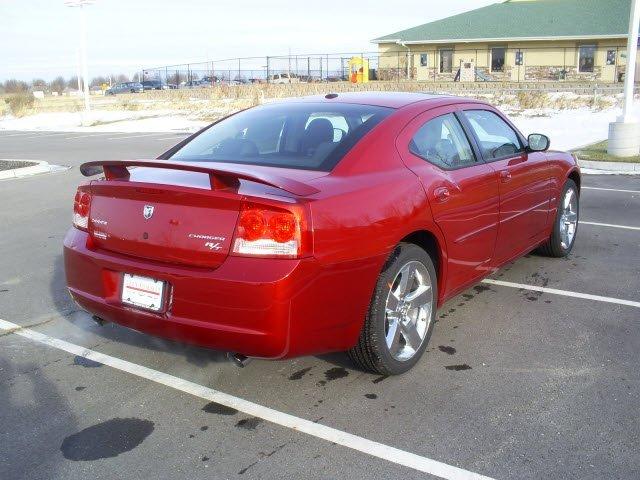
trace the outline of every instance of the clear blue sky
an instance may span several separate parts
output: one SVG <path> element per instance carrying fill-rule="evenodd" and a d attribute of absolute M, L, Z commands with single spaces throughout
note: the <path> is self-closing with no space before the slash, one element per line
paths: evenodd
<path fill-rule="evenodd" d="M 286 54 L 291 49 L 292 53 L 351 52 L 376 50 L 370 39 L 495 2 L 497 0 L 455 0 L 443 1 L 403 0 L 395 2 L 387 0 L 352 1 L 260 0 L 209 1 L 201 0 L 97 0 L 88 10 L 89 77 L 113 73 L 125 73 L 130 75 L 144 67 L 236 57 Z M 29 80 L 39 77 L 49 80 L 60 74 L 66 78 L 76 74 L 79 28 L 78 9 L 66 7 L 63 0 L 0 0 L 0 44 L 2 48 L 0 79 L 15 78 Z"/>

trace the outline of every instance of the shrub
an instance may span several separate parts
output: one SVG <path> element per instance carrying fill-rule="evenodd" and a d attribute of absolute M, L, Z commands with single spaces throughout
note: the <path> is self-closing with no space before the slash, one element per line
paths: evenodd
<path fill-rule="evenodd" d="M 543 92 L 532 92 L 518 91 L 516 97 L 518 103 L 522 109 L 528 109 L 543 108 L 549 105 L 549 98 L 547 94 Z"/>
<path fill-rule="evenodd" d="M 13 115 L 19 117 L 24 115 L 33 108 L 35 99 L 34 99 L 33 95 L 25 93 L 26 94 L 17 94 L 9 96 L 5 99 L 6 104 L 7 102 L 9 108 Z"/>
<path fill-rule="evenodd" d="M 142 109 L 143 107 L 139 102 L 133 101 L 127 98 L 124 98 L 120 100 L 120 105 L 124 110 L 133 111 L 138 111 Z"/>

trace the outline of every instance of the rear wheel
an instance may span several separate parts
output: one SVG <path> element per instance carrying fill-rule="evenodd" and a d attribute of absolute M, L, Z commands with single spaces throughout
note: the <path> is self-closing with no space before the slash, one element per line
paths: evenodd
<path fill-rule="evenodd" d="M 425 350 L 432 332 L 435 321 L 437 294 L 437 280 L 434 264 L 430 256 L 421 248 L 413 244 L 402 243 L 395 250 L 385 265 L 378 279 L 365 322 L 357 345 L 349 351 L 349 355 L 358 365 L 367 370 L 385 375 L 403 374 L 415 365 Z"/>
<path fill-rule="evenodd" d="M 539 248 L 540 252 L 546 256 L 555 257 L 565 257 L 570 253 L 574 245 L 578 227 L 579 215 L 579 196 L 578 189 L 574 181 L 570 179 L 565 183 L 560 199 L 552 233 L 546 243 Z"/>

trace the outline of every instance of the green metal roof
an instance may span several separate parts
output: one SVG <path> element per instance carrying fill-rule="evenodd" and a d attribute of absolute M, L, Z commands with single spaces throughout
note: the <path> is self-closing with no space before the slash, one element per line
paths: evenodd
<path fill-rule="evenodd" d="M 397 42 L 395 41 L 428 43 L 452 40 L 459 41 L 474 41 L 500 39 L 535 39 L 567 37 L 572 38 L 587 38 L 625 36 L 628 31 L 631 0 L 509 0 L 418 26 L 374 39 L 373 43 Z"/>

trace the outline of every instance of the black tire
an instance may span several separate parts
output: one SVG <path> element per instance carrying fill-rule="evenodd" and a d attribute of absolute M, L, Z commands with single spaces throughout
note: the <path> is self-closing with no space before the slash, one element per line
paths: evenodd
<path fill-rule="evenodd" d="M 575 243 L 577 237 L 579 221 L 579 198 L 579 191 L 574 181 L 569 178 L 565 184 L 558 200 L 558 204 L 552 232 L 547 242 L 538 248 L 538 252 L 545 256 L 557 258 L 565 257 L 569 255 Z M 569 190 L 573 190 L 576 200 L 576 221 L 575 232 L 569 245 L 565 247 L 562 243 L 561 234 L 561 218 L 562 214 L 561 209 L 566 195 Z"/>
<path fill-rule="evenodd" d="M 435 323 L 437 296 L 437 277 L 434 263 L 429 254 L 415 244 L 400 243 L 385 264 L 379 276 L 358 342 L 348 353 L 351 359 L 362 369 L 383 375 L 395 375 L 403 373 L 409 370 L 417 363 L 427 347 Z M 424 265 L 430 277 L 433 301 L 428 326 L 420 347 L 416 350 L 412 357 L 406 360 L 398 360 L 392 356 L 386 343 L 385 332 L 387 298 L 391 289 L 391 285 L 403 266 L 412 261 L 418 261 Z"/>

